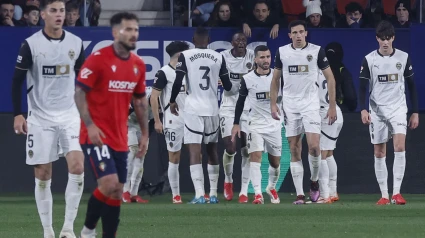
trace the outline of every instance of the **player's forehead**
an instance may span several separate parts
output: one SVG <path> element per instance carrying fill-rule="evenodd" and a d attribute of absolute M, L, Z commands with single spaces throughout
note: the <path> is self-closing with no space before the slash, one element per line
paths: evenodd
<path fill-rule="evenodd" d="M 136 20 L 132 19 L 122 19 L 121 23 L 120 25 L 124 28 L 137 28 L 137 29 L 139 28 L 138 23 Z"/>
<path fill-rule="evenodd" d="M 291 27 L 291 33 L 294 33 L 301 32 L 305 31 L 305 29 L 303 25 L 298 25 Z"/>
<path fill-rule="evenodd" d="M 56 1 L 51 3 L 50 3 L 46 5 L 46 9 L 64 9 L 65 7 L 65 6 L 64 2 L 60 1 Z"/>
<path fill-rule="evenodd" d="M 262 57 L 266 57 L 271 55 L 270 50 L 265 50 L 267 51 L 258 51 L 256 57 L 260 58 Z"/>
<path fill-rule="evenodd" d="M 234 33 L 232 40 L 235 41 L 240 41 L 245 40 L 246 42 L 246 36 L 242 33 L 236 33 L 235 35 Z"/>

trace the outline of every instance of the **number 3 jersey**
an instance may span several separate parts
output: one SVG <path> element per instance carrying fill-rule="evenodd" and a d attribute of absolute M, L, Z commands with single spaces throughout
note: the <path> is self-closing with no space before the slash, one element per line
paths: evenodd
<path fill-rule="evenodd" d="M 407 113 L 407 107 L 405 95 L 405 79 L 414 75 L 411 63 L 407 53 L 397 49 L 394 49 L 393 53 L 389 56 L 383 56 L 376 50 L 370 53 L 364 58 L 361 69 L 360 77 L 369 80 L 369 87 L 370 95 L 369 99 L 370 109 L 378 116 L 387 119 L 391 118 L 394 116 Z"/>
<path fill-rule="evenodd" d="M 169 64 L 160 69 L 155 76 L 153 88 L 161 92 L 159 99 L 162 110 L 164 114 L 163 120 L 163 124 L 164 128 L 170 128 L 174 129 L 178 127 L 184 126 L 183 113 L 185 107 L 184 107 L 187 95 L 186 92 L 186 85 L 184 80 L 183 80 L 181 89 L 179 94 L 176 99 L 176 101 L 179 106 L 179 117 L 172 114 L 169 108 L 169 103 L 171 95 L 172 89 L 176 76 L 175 69 Z"/>
<path fill-rule="evenodd" d="M 176 71 L 183 71 L 186 75 L 186 81 L 187 93 L 188 95 L 185 102 L 184 112 L 194 115 L 203 116 L 217 116 L 219 111 L 217 93 L 218 89 L 218 80 L 220 75 L 227 74 L 226 62 L 221 54 L 215 51 L 208 49 L 195 48 L 182 52 L 179 58 L 179 61 L 176 67 Z"/>

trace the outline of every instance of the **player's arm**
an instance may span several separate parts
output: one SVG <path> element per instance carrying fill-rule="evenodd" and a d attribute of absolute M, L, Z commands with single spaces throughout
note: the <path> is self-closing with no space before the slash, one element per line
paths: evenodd
<path fill-rule="evenodd" d="M 409 121 L 409 125 L 411 129 L 416 129 L 419 124 L 418 103 L 417 91 L 416 86 L 414 79 L 414 74 L 413 69 L 410 58 L 409 56 L 405 67 L 404 76 L 406 83 L 408 87 L 410 98 L 412 109 L 412 113 L 413 113 Z"/>
<path fill-rule="evenodd" d="M 329 62 L 326 57 L 325 51 L 321 47 L 318 54 L 317 64 L 318 66 L 322 71 L 327 81 L 328 87 L 329 104 L 329 108 L 327 114 L 325 118 L 328 118 L 328 123 L 329 125 L 333 124 L 336 120 L 337 119 L 336 104 L 336 85 L 335 78 L 329 64 Z"/>
<path fill-rule="evenodd" d="M 133 101 L 134 111 L 138 120 L 140 128 L 141 128 L 142 136 L 140 140 L 139 146 L 139 150 L 136 155 L 139 159 L 146 154 L 147 150 L 149 135 L 149 129 L 148 125 L 149 119 L 148 120 L 149 110 L 149 106 L 147 98 L 146 89 L 146 66 L 143 62 L 139 67 L 140 77 L 133 94 Z"/>
<path fill-rule="evenodd" d="M 80 70 L 82 67 L 84 63 L 85 59 L 84 47 L 82 43 L 81 48 L 79 55 L 79 56 L 76 61 L 74 67 L 75 74 L 78 75 Z"/>
<path fill-rule="evenodd" d="M 158 133 L 162 133 L 162 127 L 163 127 L 159 114 L 159 108 L 158 101 L 159 97 L 161 94 L 162 90 L 166 87 L 167 83 L 167 79 L 165 73 L 161 70 L 159 70 L 156 74 L 152 91 L 150 99 L 150 103 L 152 110 L 153 115 L 155 124 L 155 129 Z"/>
<path fill-rule="evenodd" d="M 232 143 L 235 139 L 235 138 L 237 134 L 240 139 L 240 128 L 239 124 L 240 122 L 240 118 L 242 114 L 244 108 L 244 104 L 247 96 L 248 94 L 248 89 L 247 89 L 245 80 L 242 78 L 240 87 L 239 92 L 239 96 L 236 104 L 235 113 L 234 124 L 232 130 L 232 134 L 231 139 Z"/>
<path fill-rule="evenodd" d="M 219 74 L 223 87 L 225 91 L 229 91 L 232 94 L 236 94 L 238 89 L 236 88 L 238 87 L 233 87 L 233 83 L 232 85 L 229 75 L 229 74 L 224 56 L 222 56 L 222 62 Z"/>
<path fill-rule="evenodd" d="M 280 120 L 279 115 L 279 110 L 277 104 L 278 95 L 279 91 L 283 65 L 281 60 L 280 55 L 279 49 L 278 49 L 275 56 L 275 66 L 273 74 L 272 81 L 270 87 L 270 101 L 271 111 L 272 117 L 276 120 Z"/>
<path fill-rule="evenodd" d="M 24 41 L 20 48 L 14 73 L 12 81 L 12 99 L 14 114 L 14 127 L 15 133 L 20 134 L 26 134 L 27 130 L 25 118 L 23 117 L 21 109 L 22 90 L 22 86 L 26 78 L 27 71 L 31 67 L 33 63 L 31 50 L 29 46 L 27 41 Z M 32 87 L 30 86 L 27 91 L 28 94 L 31 91 Z"/>
<path fill-rule="evenodd" d="M 186 59 L 185 61 L 184 53 L 181 53 L 178 59 L 178 62 L 176 66 L 176 76 L 172 89 L 170 100 L 170 108 L 171 112 L 175 115 L 178 115 L 178 106 L 175 101 L 177 97 L 180 92 L 183 81 L 183 79 L 187 72 Z"/>
<path fill-rule="evenodd" d="M 361 113 L 361 118 L 363 123 L 367 125 L 370 124 L 370 116 L 367 109 L 366 104 L 366 93 L 368 84 L 371 79 L 370 70 L 367 59 L 365 58 L 364 57 L 362 64 L 359 79 L 360 79 L 359 98 L 359 102 Z"/>

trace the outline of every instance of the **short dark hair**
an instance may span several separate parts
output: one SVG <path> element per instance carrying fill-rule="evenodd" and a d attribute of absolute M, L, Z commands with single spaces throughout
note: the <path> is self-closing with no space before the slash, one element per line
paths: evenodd
<path fill-rule="evenodd" d="M 48 5 L 53 3 L 56 2 L 61 2 L 65 4 L 65 0 L 40 0 L 40 10 L 44 10 Z"/>
<path fill-rule="evenodd" d="M 364 11 L 362 6 L 357 2 L 352 2 L 348 3 L 345 7 L 346 14 L 347 13 L 352 13 L 358 11 L 360 12 L 358 13 L 363 13 L 363 11 Z"/>
<path fill-rule="evenodd" d="M 259 0 L 257 1 L 256 2 L 254 6 L 254 10 L 255 10 L 255 6 L 259 4 L 265 4 L 267 7 L 269 11 L 270 9 L 269 3 L 265 0 Z"/>
<path fill-rule="evenodd" d="M 169 55 L 171 57 L 178 53 L 189 49 L 189 45 L 186 42 L 182 41 L 173 41 L 166 47 L 166 51 Z"/>
<path fill-rule="evenodd" d="M 140 22 L 139 21 L 138 17 L 134 14 L 129 12 L 120 12 L 118 13 L 117 13 L 111 17 L 110 22 L 111 27 L 118 25 L 122 23 L 122 20 L 134 20 L 138 22 Z"/>
<path fill-rule="evenodd" d="M 40 9 L 39 8 L 33 5 L 28 5 L 30 6 L 25 6 L 24 9 L 23 14 L 28 14 L 32 11 L 38 11 L 39 13 Z"/>
<path fill-rule="evenodd" d="M 307 29 L 307 23 L 305 21 L 301 20 L 295 20 L 291 22 L 290 23 L 288 26 L 289 33 L 290 31 L 291 33 L 291 29 L 296 26 L 302 25 L 306 31 Z"/>
<path fill-rule="evenodd" d="M 394 26 L 388 21 L 384 20 L 380 22 L 376 28 L 376 36 L 381 39 L 389 39 L 395 36 L 395 31 Z"/>
<path fill-rule="evenodd" d="M 194 34 L 199 37 L 207 37 L 209 36 L 209 32 L 208 29 L 207 29 L 203 27 L 197 27 Z"/>
<path fill-rule="evenodd" d="M 5 5 L 14 5 L 12 1 L 13 0 L 0 0 L 0 6 Z"/>
<path fill-rule="evenodd" d="M 80 9 L 78 4 L 75 2 L 69 1 L 71 2 L 66 3 L 66 12 L 70 12 L 74 10 L 80 11 L 78 10 Z"/>
<path fill-rule="evenodd" d="M 268 46 L 264 45 L 258 45 L 254 50 L 255 56 L 257 56 L 257 53 L 260 52 L 267 51 L 269 50 Z"/>

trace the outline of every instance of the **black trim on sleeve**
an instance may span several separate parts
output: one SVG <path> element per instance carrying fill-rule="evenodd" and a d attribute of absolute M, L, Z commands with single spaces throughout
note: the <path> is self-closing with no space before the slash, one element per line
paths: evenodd
<path fill-rule="evenodd" d="M 78 86 L 86 92 L 90 91 L 91 89 L 92 88 L 78 81 L 76 83 L 77 87 Z"/>
<path fill-rule="evenodd" d="M 133 96 L 137 98 L 141 98 L 147 95 L 145 94 L 147 93 L 134 93 Z"/>
<path fill-rule="evenodd" d="M 227 68 L 225 59 L 223 55 L 222 56 L 222 62 L 221 67 L 219 73 L 220 76 L 226 74 L 228 74 L 229 73 Z"/>
<path fill-rule="evenodd" d="M 186 74 L 184 71 L 180 71 L 176 70 L 176 78 L 173 85 L 170 99 L 170 103 L 175 103 L 175 101 L 177 97 L 180 92 L 183 81 L 183 79 Z"/>
<path fill-rule="evenodd" d="M 240 121 L 240 118 L 242 114 L 244 108 L 244 104 L 246 99 L 246 96 L 244 95 L 239 95 L 236 105 L 235 112 L 234 125 L 239 125 Z"/>
<path fill-rule="evenodd" d="M 186 61 L 183 53 L 181 53 L 178 59 L 178 62 L 176 66 L 176 72 L 179 71 L 186 73 L 187 73 L 187 70 Z"/>
<path fill-rule="evenodd" d="M 239 91 L 239 95 L 242 96 L 246 96 L 248 95 L 248 91 L 245 80 L 243 79 L 245 78 L 242 78 Z"/>
<path fill-rule="evenodd" d="M 370 75 L 370 71 L 367 59 L 365 57 L 362 62 L 361 70 L 360 72 L 360 76 L 358 77 L 362 78 L 367 79 L 369 80 L 371 76 Z"/>
<path fill-rule="evenodd" d="M 76 75 L 78 75 L 79 71 L 84 63 L 85 59 L 84 47 L 83 44 L 82 44 L 80 53 L 78 58 L 77 59 L 75 63 L 74 68 Z"/>
<path fill-rule="evenodd" d="M 280 52 L 278 47 L 277 53 L 276 51 L 274 66 L 275 64 L 275 69 L 281 70 L 283 66 L 280 56 Z"/>
<path fill-rule="evenodd" d="M 166 87 L 167 83 L 167 79 L 165 73 L 161 70 L 159 70 L 156 74 L 155 76 L 153 88 L 159 91 L 161 91 Z"/>
<path fill-rule="evenodd" d="M 318 54 L 317 64 L 318 66 L 321 70 L 325 70 L 326 68 L 330 67 L 329 62 L 326 56 L 326 54 L 323 48 L 321 47 Z"/>
<path fill-rule="evenodd" d="M 408 57 L 407 60 L 405 68 L 404 74 L 403 74 L 405 79 L 414 75 L 413 68 L 411 62 L 410 57 Z"/>
<path fill-rule="evenodd" d="M 360 110 L 367 110 L 366 103 L 366 92 L 369 81 L 368 79 L 364 78 L 360 78 L 359 98 Z"/>
<path fill-rule="evenodd" d="M 413 75 L 410 75 L 412 76 L 406 78 L 406 83 L 408 87 L 410 97 L 412 108 L 412 113 L 418 113 L 418 100 L 417 91 Z"/>
<path fill-rule="evenodd" d="M 19 52 L 16 64 L 16 67 L 23 70 L 27 70 L 30 69 L 33 63 L 32 54 L 30 47 L 27 41 L 25 40 L 22 44 L 20 49 Z"/>
<path fill-rule="evenodd" d="M 26 76 L 27 70 L 23 70 L 19 68 L 15 68 L 15 70 L 12 83 L 12 102 L 13 104 L 14 116 L 20 115 L 22 114 L 21 107 L 21 100 L 22 96 L 21 94 L 22 90 L 22 86 L 26 78 Z"/>

